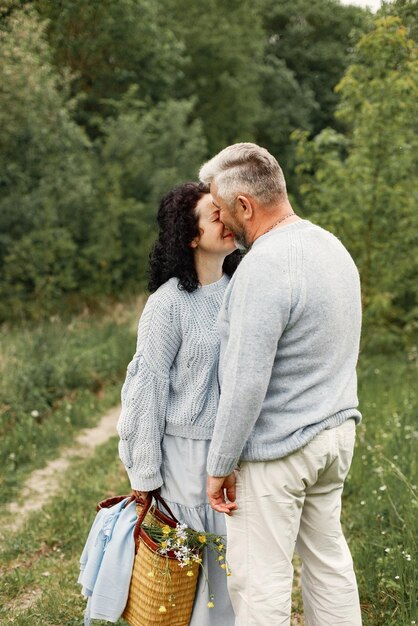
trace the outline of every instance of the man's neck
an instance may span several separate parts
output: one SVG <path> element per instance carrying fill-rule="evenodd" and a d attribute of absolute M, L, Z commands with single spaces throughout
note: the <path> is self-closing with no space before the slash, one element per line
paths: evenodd
<path fill-rule="evenodd" d="M 262 211 L 260 218 L 254 226 L 251 238 L 253 244 L 254 241 L 268 232 L 288 225 L 289 224 L 301 219 L 295 214 L 289 201 L 287 200 L 279 205 L 271 207 L 267 210 Z"/>

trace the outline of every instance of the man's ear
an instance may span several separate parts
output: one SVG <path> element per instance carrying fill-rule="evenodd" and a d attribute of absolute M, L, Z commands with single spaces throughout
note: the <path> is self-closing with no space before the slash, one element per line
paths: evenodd
<path fill-rule="evenodd" d="M 236 205 L 241 214 L 241 217 L 246 220 L 253 218 L 253 207 L 250 198 L 246 196 L 242 195 L 238 195 L 236 199 Z"/>

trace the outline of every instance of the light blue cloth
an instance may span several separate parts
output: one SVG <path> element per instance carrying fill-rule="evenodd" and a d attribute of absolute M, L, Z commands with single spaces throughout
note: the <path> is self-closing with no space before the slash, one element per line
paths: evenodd
<path fill-rule="evenodd" d="M 78 581 L 82 586 L 82 593 L 88 600 L 84 620 L 85 626 L 89 626 L 92 619 L 97 619 L 115 622 L 119 619 L 126 605 L 135 554 L 135 547 L 133 533 L 137 519 L 135 502 L 131 502 L 124 508 L 128 498 L 108 509 L 101 509 L 98 513 L 92 526 L 80 559 L 80 574 Z"/>

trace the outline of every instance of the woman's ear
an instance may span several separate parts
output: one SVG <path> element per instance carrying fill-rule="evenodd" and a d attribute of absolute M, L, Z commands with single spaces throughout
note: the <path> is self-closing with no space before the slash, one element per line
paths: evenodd
<path fill-rule="evenodd" d="M 196 249 L 197 248 L 200 241 L 200 237 L 202 233 L 202 231 L 199 227 L 200 234 L 193 239 L 190 243 L 189 246 L 194 249 Z"/>

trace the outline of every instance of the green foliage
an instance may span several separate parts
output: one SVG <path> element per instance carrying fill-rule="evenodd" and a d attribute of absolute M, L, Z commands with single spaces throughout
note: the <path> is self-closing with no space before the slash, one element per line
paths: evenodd
<path fill-rule="evenodd" d="M 176 84 L 180 77 L 183 63 L 183 46 L 173 34 L 168 24 L 166 15 L 158 3 L 151 0 L 73 0 L 69 3 L 65 0 L 35 0 L 34 4 L 41 16 L 49 20 L 49 41 L 54 52 L 55 62 L 59 68 L 69 68 L 74 77 L 73 92 L 83 94 L 78 111 L 78 121 L 89 128 L 90 133 L 95 134 L 95 115 L 106 116 L 112 113 L 105 99 L 122 97 L 133 83 L 138 86 L 140 98 L 152 104 L 166 99 L 176 91 Z"/>
<path fill-rule="evenodd" d="M 389 16 L 395 16 L 399 17 L 408 30 L 408 36 L 416 41 L 418 37 L 418 31 L 417 8 L 416 0 L 383 0 L 381 8 L 377 13 L 378 17 Z"/>
<path fill-rule="evenodd" d="M 0 202 L 0 265 L 2 269 L 0 319 L 9 319 L 14 316 L 47 314 L 56 307 L 60 299 L 77 290 L 83 297 L 115 294 L 128 289 L 143 290 L 146 283 L 147 260 L 159 197 L 172 186 L 186 179 L 195 178 L 197 166 L 206 156 L 206 145 L 200 121 L 192 118 L 193 100 L 164 100 L 153 106 L 149 86 L 145 100 L 141 100 L 141 89 L 136 85 L 116 99 L 99 99 L 107 113 L 105 118 L 95 115 L 94 124 L 100 135 L 92 145 L 81 125 L 73 120 L 76 104 L 69 96 L 76 83 L 69 76 L 67 67 L 62 77 L 52 62 L 52 53 L 46 38 L 46 25 L 33 9 L 13 10 L 2 27 L 0 45 L 1 77 L 0 98 L 0 183 L 3 193 Z M 137 46 L 143 45 L 142 55 L 152 54 L 148 46 L 155 45 L 158 36 L 152 29 L 145 40 L 136 32 Z M 155 83 L 159 69 L 151 64 L 147 70 Z M 98 82 L 101 96 L 107 94 L 102 78 Z M 134 11 L 135 3 L 127 2 L 125 8 Z M 130 12 L 126 19 L 131 22 L 134 16 Z M 60 19 L 73 13 L 64 11 Z M 86 8 L 89 17 L 93 6 Z M 82 40 L 87 45 L 87 33 Z"/>
<path fill-rule="evenodd" d="M 262 112 L 259 94 L 260 88 L 260 69 L 264 42 L 258 3 L 251 0 L 231 0 L 227 3 L 220 0 L 210 0 L 204 3 L 197 3 L 192 0 L 164 0 L 162 4 L 166 7 L 171 20 L 171 25 L 177 37 L 183 42 L 185 53 L 184 78 L 179 84 L 180 93 L 184 97 L 196 96 L 194 114 L 202 121 L 208 148 L 208 155 L 212 155 L 227 145 L 239 141 L 254 140 L 258 120 Z"/>
<path fill-rule="evenodd" d="M 349 62 L 353 33 L 365 28 L 368 19 L 367 13 L 358 7 L 342 5 L 335 0 L 262 0 L 261 5 L 266 40 L 263 73 L 264 78 L 262 91 L 263 111 L 258 133 L 260 143 L 270 148 L 284 167 L 291 189 L 294 185 L 292 171 L 295 164 L 294 148 L 289 138 L 291 132 L 297 129 L 308 130 L 316 134 L 326 126 L 336 127 L 334 112 L 339 98 L 333 89 L 340 79 Z M 291 192 L 298 193 L 295 187 Z"/>
<path fill-rule="evenodd" d="M 50 305 L 59 299 L 65 291 L 76 287 L 74 267 L 76 246 L 68 231 L 63 228 L 45 228 L 41 230 L 32 230 L 10 246 L 4 262 L 4 281 L 0 288 L 0 297 L 3 290 L 9 300 L 8 305 L 17 313 L 30 309 L 30 302 L 44 301 L 46 313 Z"/>
<path fill-rule="evenodd" d="M 299 165 L 304 211 L 316 221 L 333 230 L 349 247 L 359 268 L 362 280 L 366 327 L 365 341 L 375 341 L 377 335 L 390 343 L 398 340 L 399 333 L 407 336 L 417 331 L 418 305 L 416 277 L 418 260 L 416 254 L 418 219 L 413 189 L 416 177 L 414 156 L 418 148 L 414 125 L 417 114 L 418 91 L 416 50 L 399 18 L 388 17 L 377 20 L 370 32 L 362 36 L 356 47 L 354 61 L 337 87 L 341 100 L 337 115 L 347 129 L 345 136 L 330 130 L 324 131 L 309 142 L 306 133 L 297 133 Z"/>
<path fill-rule="evenodd" d="M 29 300 L 45 298 L 46 306 L 60 295 L 62 290 L 74 286 L 74 267 L 78 225 L 76 218 L 90 205 L 91 179 L 88 142 L 83 132 L 71 118 L 71 103 L 66 100 L 69 80 L 60 78 L 51 63 L 49 49 L 45 39 L 45 26 L 32 10 L 13 13 L 0 33 L 0 185 L 2 192 L 0 202 L 0 264 L 3 268 L 3 281 L 0 288 L 2 299 L 0 317 L 6 317 L 10 308 L 14 313 Z M 53 276 L 56 271 L 62 275 Z"/>
<path fill-rule="evenodd" d="M 416 386 L 417 372 L 417 352 L 411 349 L 406 353 L 391 358 L 361 355 L 359 372 L 359 395 L 364 419 L 357 432 L 357 441 L 352 468 L 344 491 L 343 516 L 356 569 L 365 626 L 381 625 L 392 626 L 411 624 L 418 614 L 418 607 L 416 594 L 417 580 L 416 557 L 417 553 L 418 471 L 416 452 L 416 416 L 418 401 Z"/>
<path fill-rule="evenodd" d="M 196 164 L 203 160 L 206 148 L 200 122 L 189 118 L 194 102 L 169 100 L 149 109 L 135 98 L 135 92 L 130 92 L 117 105 L 117 115 L 102 122 L 101 127 L 102 138 L 97 143 L 99 158 L 96 181 L 97 193 L 103 204 L 92 218 L 89 228 L 89 241 L 83 252 L 83 272 L 92 282 L 89 291 L 97 285 L 98 293 L 114 293 L 130 287 L 137 291 L 145 288 L 146 283 L 149 249 L 153 236 L 158 200 L 171 187 L 187 179 L 195 179 Z"/>
<path fill-rule="evenodd" d="M 374 21 L 370 12 L 332 0 L 232 1 L 211 0 L 203 6 L 189 0 L 139 0 L 103 1 L 4 0 L 0 14 L 0 320 L 47 315 L 59 306 L 145 288 L 149 249 L 152 242 L 159 199 L 171 186 L 196 177 L 199 164 L 216 151 L 234 141 L 256 140 L 275 154 L 285 171 L 291 195 L 307 215 L 339 234 L 353 254 L 362 274 L 367 323 L 393 343 L 401 332 L 416 330 L 417 303 L 414 248 L 416 227 L 412 197 L 413 157 L 416 146 L 411 124 L 416 112 L 416 63 L 410 38 L 417 35 L 413 3 L 406 0 L 385 4 L 379 13 L 386 21 Z M 292 131 L 298 139 L 297 146 L 289 140 Z M 295 176 L 296 150 L 300 165 Z M 356 48 L 352 45 L 366 29 Z M 401 21 L 386 16 L 392 11 Z"/>

